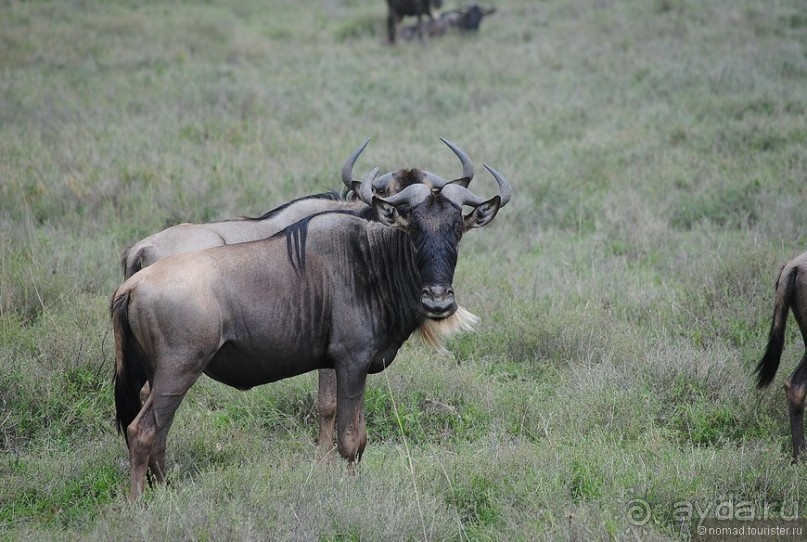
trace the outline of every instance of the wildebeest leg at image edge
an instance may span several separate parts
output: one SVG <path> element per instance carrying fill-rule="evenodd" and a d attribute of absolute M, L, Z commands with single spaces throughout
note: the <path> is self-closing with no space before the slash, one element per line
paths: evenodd
<path fill-rule="evenodd" d="M 807 354 L 805 354 L 796 369 L 784 385 L 787 399 L 791 427 L 793 447 L 793 455 L 794 461 L 798 460 L 800 453 L 805 452 L 804 431 L 804 413 L 805 399 L 807 396 Z"/>
<path fill-rule="evenodd" d="M 788 313 L 792 312 L 801 332 L 804 344 L 807 349 L 807 253 L 803 253 L 785 264 L 782 268 L 776 281 L 773 317 L 766 350 L 756 369 L 758 376 L 757 384 L 759 388 L 767 387 L 773 380 L 779 365 L 784 346 Z M 793 460 L 797 461 L 801 453 L 805 451 L 804 430 L 804 408 L 807 395 L 807 352 L 806 350 L 799 364 L 784 385 L 790 419 L 793 448 Z"/>

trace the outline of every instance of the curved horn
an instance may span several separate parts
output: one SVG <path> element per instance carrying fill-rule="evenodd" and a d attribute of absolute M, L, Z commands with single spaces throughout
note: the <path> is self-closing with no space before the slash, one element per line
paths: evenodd
<path fill-rule="evenodd" d="M 368 173 L 361 181 L 353 181 L 351 185 L 351 189 L 365 204 L 372 205 L 373 192 L 372 188 L 374 179 L 380 168 L 376 167 Z"/>
<path fill-rule="evenodd" d="M 466 188 L 459 184 L 449 184 L 442 189 L 440 193 L 447 199 L 457 206 L 461 208 L 465 205 L 476 207 L 483 203 L 485 200 L 471 192 Z"/>
<path fill-rule="evenodd" d="M 501 199 L 500 208 L 504 207 L 510 199 L 512 195 L 512 188 L 510 184 L 500 173 L 490 166 L 483 162 L 483 165 L 493 176 L 499 186 L 499 194 Z"/>
<path fill-rule="evenodd" d="M 365 142 L 349 155 L 342 169 L 341 176 L 342 181 L 349 190 L 353 190 L 353 182 L 354 182 L 352 170 L 355 163 L 358 157 L 370 142 L 370 137 Z"/>
<path fill-rule="evenodd" d="M 421 170 L 426 178 L 431 184 L 433 188 L 439 190 L 449 184 L 455 183 L 467 188 L 474 175 L 474 166 L 467 154 L 454 144 L 442 137 L 440 139 L 451 149 L 461 162 L 462 168 L 461 176 L 453 180 L 447 180 L 436 174 L 425 170 Z M 385 174 L 373 181 L 373 187 L 375 191 L 383 192 L 387 187 L 395 172 L 394 171 Z M 347 162 L 343 170 L 343 181 L 345 177 L 345 171 L 348 167 Z M 355 153 L 357 157 L 363 148 Z M 352 180 L 344 182 L 352 184 Z"/>
<path fill-rule="evenodd" d="M 459 184 L 449 184 L 440 192 L 449 200 L 460 207 L 464 205 L 475 207 L 485 202 L 485 200 L 474 194 L 470 190 Z M 508 181 L 498 172 L 487 164 L 483 164 L 488 171 L 492 174 L 499 186 L 499 193 L 500 201 L 499 208 L 503 207 L 510 199 L 512 195 L 512 189 Z"/>
<path fill-rule="evenodd" d="M 462 165 L 462 176 L 451 182 L 457 182 L 467 188 L 468 185 L 473 178 L 474 174 L 474 166 L 467 154 L 465 153 L 455 145 L 441 136 L 440 140 L 444 143 L 453 151 L 460 161 Z M 462 182 L 465 178 L 468 181 Z"/>
<path fill-rule="evenodd" d="M 429 180 L 431 184 L 433 189 L 439 190 L 448 184 L 454 182 L 445 179 L 429 171 L 421 170 L 425 177 L 425 178 Z"/>
<path fill-rule="evenodd" d="M 423 184 L 413 184 L 398 193 L 386 198 L 375 197 L 390 204 L 396 206 L 406 203 L 411 205 L 415 205 L 431 195 L 431 188 Z"/>
<path fill-rule="evenodd" d="M 452 180 L 447 180 L 436 174 L 428 171 L 422 170 L 424 175 L 432 185 L 433 188 L 439 190 L 449 184 L 456 183 L 466 188 L 472 179 L 474 174 L 474 167 L 469 157 L 464 152 L 451 142 L 441 137 L 440 139 L 453 151 L 460 161 L 462 166 L 462 172 L 460 177 Z"/>

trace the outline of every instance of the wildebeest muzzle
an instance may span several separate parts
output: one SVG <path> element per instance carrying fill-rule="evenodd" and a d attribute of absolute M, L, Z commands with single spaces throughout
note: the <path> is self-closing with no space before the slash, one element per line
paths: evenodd
<path fill-rule="evenodd" d="M 429 318 L 438 319 L 446 318 L 452 315 L 457 309 L 457 305 L 455 301 L 453 288 L 441 286 L 433 285 L 422 288 L 421 297 L 421 302 L 424 312 Z"/>

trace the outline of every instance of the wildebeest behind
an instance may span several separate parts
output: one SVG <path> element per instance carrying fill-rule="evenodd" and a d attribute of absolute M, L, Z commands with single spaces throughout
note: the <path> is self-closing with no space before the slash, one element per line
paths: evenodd
<path fill-rule="evenodd" d="M 452 10 L 441 13 L 440 17 L 424 22 L 422 29 L 428 37 L 438 37 L 450 32 L 469 33 L 477 32 L 483 18 L 495 12 L 495 7 L 483 7 L 477 4 L 473 4 L 466 8 Z M 418 27 L 413 24 L 400 27 L 398 34 L 403 40 L 411 40 L 418 36 Z"/>
<path fill-rule="evenodd" d="M 395 40 L 397 24 L 402 20 L 404 16 L 417 16 L 417 35 L 422 39 L 422 17 L 425 15 L 430 21 L 434 19 L 432 12 L 432 8 L 439 9 L 442 5 L 442 0 L 386 0 L 388 11 L 387 26 L 389 43 L 394 44 Z"/>
<path fill-rule="evenodd" d="M 457 310 L 452 283 L 461 236 L 468 230 L 489 224 L 511 197 L 511 186 L 498 172 L 485 165 L 499 185 L 499 194 L 485 201 L 455 182 L 438 189 L 417 183 L 386 199 L 373 195 L 369 176 L 356 188 L 363 201 L 373 207 L 379 222 L 367 221 L 348 213 L 322 213 L 296 223 L 270 239 L 231 245 L 178 255 L 153 264 L 126 281 L 114 294 L 110 307 L 116 350 L 115 391 L 116 419 L 129 447 L 131 477 L 130 498 L 137 499 L 144 490 L 146 472 L 150 469 L 159 483 L 164 481 L 167 435 L 176 412 L 187 391 L 202 374 L 242 390 L 318 369 L 336 369 L 338 449 L 350 466 L 360 459 L 366 444 L 363 396 L 367 374 L 382 371 L 393 361 L 402 343 L 427 320 L 448 318 Z M 152 391 L 141 405 L 140 390 L 147 380 Z M 473 209 L 463 216 L 463 206 Z"/>
<path fill-rule="evenodd" d="M 229 244 L 251 241 L 271 236 L 295 221 L 318 212 L 329 210 L 369 211 L 369 207 L 358 200 L 347 200 L 334 191 L 299 198 L 278 207 L 259 217 L 198 224 L 185 223 L 173 226 L 138 241 L 124 250 L 121 260 L 121 267 L 125 280 L 141 269 L 169 256 Z M 369 138 L 348 157 L 343 170 L 349 166 L 351 173 L 353 164 L 369 142 Z M 352 179 L 343 179 L 349 189 Z"/>
<path fill-rule="evenodd" d="M 360 200 L 346 200 L 334 192 L 298 198 L 254 219 L 242 219 L 200 224 L 182 224 L 170 227 L 139 241 L 125 250 L 121 261 L 125 280 L 140 270 L 170 256 L 214 247 L 266 238 L 301 219 L 323 211 L 348 211 L 368 220 L 373 219 L 372 208 Z M 441 138 L 459 159 L 462 169 L 460 176 L 451 181 L 425 170 L 400 170 L 387 173 L 373 181 L 373 192 L 382 196 L 392 196 L 413 183 L 424 183 L 433 188 L 441 188 L 449 183 L 457 183 L 467 188 L 474 175 L 474 167 L 468 156 L 451 142 Z M 318 381 L 317 408 L 319 416 L 319 442 L 324 455 L 332 449 L 336 401 L 335 376 L 330 369 L 319 370 Z M 442 350 L 441 338 L 456 331 L 471 329 L 477 318 L 460 306 L 455 316 L 433 324 L 428 322 L 418 330 L 425 343 Z M 356 161 L 369 142 L 369 138 L 348 156 L 341 171 L 341 180 L 347 189 L 354 190 L 353 170 Z M 150 391 L 147 383 L 142 392 L 143 400 L 147 398 Z"/>
<path fill-rule="evenodd" d="M 791 310 L 800 329 L 805 347 L 807 349 L 807 251 L 785 264 L 781 270 L 776 283 L 773 319 L 769 334 L 769 339 L 765 353 L 757 367 L 758 380 L 757 384 L 760 388 L 768 386 L 774 378 L 778 368 L 784 346 L 785 332 L 789 310 Z M 784 385 L 788 406 L 791 427 L 794 461 L 798 459 L 800 454 L 805 448 L 803 419 L 805 402 L 807 395 L 807 351 L 796 368 Z"/>
<path fill-rule="evenodd" d="M 302 197 L 282 205 L 256 218 L 239 219 L 200 224 L 185 223 L 172 226 L 141 240 L 126 248 L 121 256 L 121 268 L 125 280 L 141 269 L 169 256 L 229 244 L 251 241 L 268 237 L 300 219 L 322 211 L 341 210 L 358 212 L 367 218 L 371 218 L 371 208 L 359 200 L 342 198 L 336 191 Z M 465 153 L 449 141 L 441 138 L 459 159 L 462 166 L 461 176 L 454 181 L 467 186 L 473 176 L 473 166 Z M 353 176 L 353 167 L 358 157 L 370 142 L 369 138 L 348 156 L 342 170 L 341 177 L 346 188 L 352 190 Z M 390 173 L 375 181 L 384 185 L 379 195 L 392 195 L 405 187 L 406 179 L 400 176 L 390 183 Z M 449 181 L 425 171 L 430 183 L 443 184 Z M 407 182 L 420 182 L 420 179 L 411 179 Z"/>

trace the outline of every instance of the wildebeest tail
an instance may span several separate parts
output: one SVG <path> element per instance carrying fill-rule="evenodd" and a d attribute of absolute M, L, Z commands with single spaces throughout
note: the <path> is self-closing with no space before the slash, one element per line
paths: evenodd
<path fill-rule="evenodd" d="M 786 265 L 781 271 L 776 283 L 774 313 L 769 335 L 769 339 L 766 350 L 756 369 L 757 377 L 757 387 L 762 388 L 768 386 L 774 378 L 778 369 L 782 352 L 783 351 L 788 312 L 791 306 L 798 269 L 798 266 Z"/>
<path fill-rule="evenodd" d="M 120 263 L 121 267 L 121 271 L 125 280 L 129 278 L 142 269 L 142 248 L 135 248 L 135 245 L 134 245 L 129 247 L 123 252 Z M 134 255 L 131 251 L 135 251 Z"/>
<path fill-rule="evenodd" d="M 129 291 L 116 293 L 112 301 L 110 310 L 115 340 L 115 351 L 116 361 L 114 383 L 114 390 L 116 413 L 116 423 L 118 432 L 122 433 L 128 445 L 127 427 L 133 422 L 141 408 L 140 391 L 147 380 L 147 373 L 140 357 L 131 341 L 131 331 L 128 319 Z"/>

